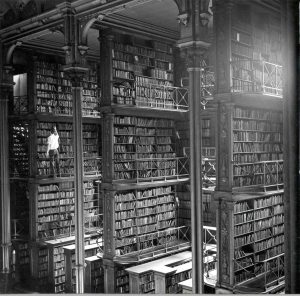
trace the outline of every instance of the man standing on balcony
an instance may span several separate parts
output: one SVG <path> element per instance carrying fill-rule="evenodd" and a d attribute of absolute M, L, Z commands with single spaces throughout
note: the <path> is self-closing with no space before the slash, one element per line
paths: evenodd
<path fill-rule="evenodd" d="M 50 177 L 60 177 L 59 157 L 59 136 L 57 131 L 56 126 L 53 126 L 51 130 L 51 134 L 48 138 L 47 143 L 48 144 L 47 149 L 46 156 L 49 157 L 50 157 Z"/>

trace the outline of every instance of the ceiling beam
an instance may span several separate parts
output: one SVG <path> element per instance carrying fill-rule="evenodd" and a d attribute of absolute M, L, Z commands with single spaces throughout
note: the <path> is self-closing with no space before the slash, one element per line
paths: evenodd
<path fill-rule="evenodd" d="M 161 38 L 165 40 L 173 41 L 177 41 L 179 38 L 179 32 L 167 29 L 134 19 L 117 14 L 113 14 L 103 18 L 100 22 L 96 22 L 93 27 L 98 29 L 101 27 L 111 27 L 118 30 L 122 31 L 126 31 L 127 33 L 131 32 L 137 34 L 139 34 L 143 36 Z"/>

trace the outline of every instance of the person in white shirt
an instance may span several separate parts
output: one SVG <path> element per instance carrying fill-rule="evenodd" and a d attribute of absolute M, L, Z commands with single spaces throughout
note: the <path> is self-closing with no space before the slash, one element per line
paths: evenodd
<path fill-rule="evenodd" d="M 49 157 L 50 157 L 50 177 L 54 177 L 57 175 L 59 178 L 60 176 L 59 156 L 59 136 L 57 131 L 56 126 L 53 126 L 51 130 L 51 134 L 48 138 L 47 143 L 48 144 L 47 149 L 46 156 Z"/>

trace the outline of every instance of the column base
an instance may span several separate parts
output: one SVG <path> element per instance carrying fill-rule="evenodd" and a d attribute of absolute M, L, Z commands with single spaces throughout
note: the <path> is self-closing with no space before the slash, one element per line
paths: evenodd
<path fill-rule="evenodd" d="M 12 288 L 14 287 L 16 283 L 15 279 L 12 274 L 13 273 L 0 273 L 0 294 L 4 294 L 11 293 Z"/>
<path fill-rule="evenodd" d="M 110 259 L 103 259 L 104 277 L 104 292 L 110 294 L 114 294 L 115 292 L 115 263 Z"/>

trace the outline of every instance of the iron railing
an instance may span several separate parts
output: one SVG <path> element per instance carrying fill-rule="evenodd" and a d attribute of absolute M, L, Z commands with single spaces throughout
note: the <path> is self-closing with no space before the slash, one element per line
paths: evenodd
<path fill-rule="evenodd" d="M 22 156 L 14 158 L 12 157 L 9 158 L 11 171 L 10 174 L 11 177 L 29 177 L 29 161 L 28 157 Z M 98 156 L 87 156 L 83 158 L 83 164 L 84 168 L 83 175 L 86 176 L 102 176 L 102 158 Z M 67 157 L 61 156 L 59 161 L 60 165 L 60 176 L 65 177 L 70 177 L 74 176 L 74 157 Z M 50 170 L 50 159 L 46 157 L 42 157 L 37 159 L 37 170 L 36 177 L 48 177 L 52 174 Z"/>
<path fill-rule="evenodd" d="M 206 99 L 212 99 L 214 95 L 215 91 L 215 76 L 214 72 L 208 70 L 209 68 L 207 67 L 205 68 L 203 68 L 201 72 L 201 82 L 200 84 L 201 98 Z"/>
<path fill-rule="evenodd" d="M 174 157 L 170 158 L 144 158 L 132 160 L 122 161 L 118 159 L 114 159 L 114 180 L 118 182 L 119 181 L 127 181 L 139 183 L 142 182 L 163 181 L 170 180 L 188 178 L 189 174 L 189 159 L 186 157 Z"/>
<path fill-rule="evenodd" d="M 271 95 L 279 97 L 282 97 L 282 83 L 283 73 L 282 66 L 264 61 L 252 60 L 236 60 L 231 62 L 232 78 L 232 92 L 255 93 L 261 93 L 265 95 Z"/>
<path fill-rule="evenodd" d="M 103 213 L 99 213 L 95 214 L 93 213 L 89 215 L 85 213 L 84 218 L 85 222 L 84 223 L 84 227 L 85 233 L 89 233 L 98 231 L 99 229 L 103 229 Z"/>
<path fill-rule="evenodd" d="M 275 256 L 264 260 L 263 261 L 264 281 L 264 286 L 266 291 L 279 286 L 283 284 L 285 279 L 284 272 L 284 253 Z"/>
<path fill-rule="evenodd" d="M 29 109 L 27 108 L 29 107 L 28 102 L 28 96 L 14 96 L 13 101 L 13 109 L 12 111 L 14 115 L 20 115 L 28 113 Z"/>
<path fill-rule="evenodd" d="M 188 110 L 188 91 L 186 88 L 163 85 L 151 84 L 146 88 L 144 88 L 142 94 L 140 94 L 137 88 L 136 93 L 135 103 L 137 107 L 144 108 L 160 109 L 183 110 Z"/>
<path fill-rule="evenodd" d="M 234 164 L 234 178 L 233 182 L 235 187 L 260 186 L 266 187 L 271 186 L 283 186 L 283 160 L 272 160 L 270 161 L 265 161 L 257 162 L 246 164 Z"/>
<path fill-rule="evenodd" d="M 216 159 L 202 158 L 202 177 L 203 185 L 207 187 L 216 185 L 216 167 L 215 169 L 216 163 Z"/>
<path fill-rule="evenodd" d="M 135 262 L 139 262 L 153 258 L 157 257 L 191 247 L 191 243 L 189 238 L 190 228 L 186 226 L 181 226 L 177 227 L 171 227 L 164 230 L 160 230 L 146 234 L 142 234 L 134 236 L 133 243 L 136 247 L 136 251 L 132 252 L 129 254 L 121 248 L 124 243 L 122 238 L 116 238 L 116 248 L 120 251 L 117 255 L 117 260 Z"/>

